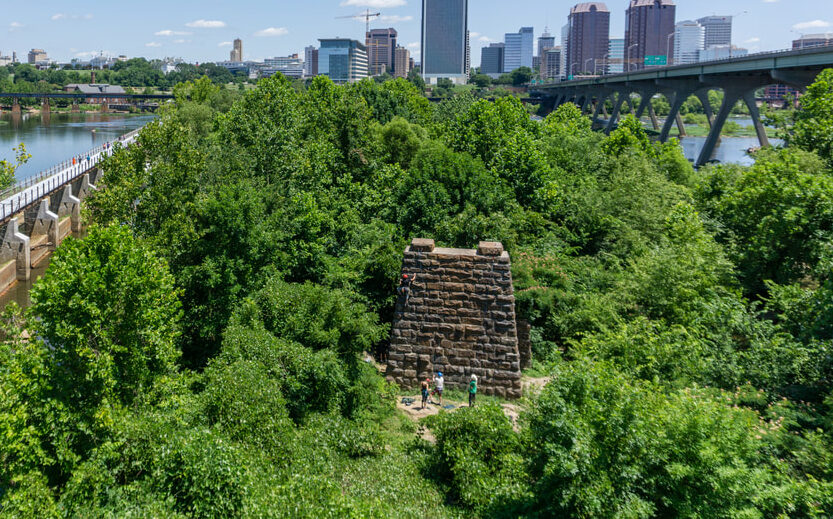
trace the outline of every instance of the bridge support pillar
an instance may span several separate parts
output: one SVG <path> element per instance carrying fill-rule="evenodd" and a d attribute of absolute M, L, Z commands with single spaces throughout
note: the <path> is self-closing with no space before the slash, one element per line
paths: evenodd
<path fill-rule="evenodd" d="M 81 228 L 80 199 L 74 196 L 73 194 L 71 185 L 68 185 L 63 188 L 59 204 L 58 214 L 59 218 L 63 218 L 69 216 L 71 220 L 71 232 L 80 232 Z"/>
<path fill-rule="evenodd" d="M 753 91 L 749 91 L 744 94 L 743 98 L 750 112 L 751 116 L 759 141 L 761 147 L 769 147 L 770 143 L 764 126 L 760 118 L 760 114 Z"/>
<path fill-rule="evenodd" d="M 71 108 L 71 113 L 80 113 L 80 111 L 79 106 L 77 102 L 73 102 Z"/>
<path fill-rule="evenodd" d="M 681 92 L 674 92 L 667 96 L 671 98 L 671 107 L 668 115 L 662 128 L 660 139 L 661 142 L 667 142 L 670 134 L 671 128 L 676 121 L 679 114 L 680 109 L 684 103 L 688 96 Z"/>
<path fill-rule="evenodd" d="M 645 111 L 651 103 L 651 100 L 654 94 L 653 92 L 647 91 L 642 91 L 639 93 L 641 98 L 640 103 L 635 115 L 637 119 L 641 119 Z"/>
<path fill-rule="evenodd" d="M 0 250 L 0 262 L 5 263 L 15 261 L 15 276 L 17 281 L 26 281 L 30 279 L 31 273 L 31 256 L 30 241 L 29 237 L 19 231 L 19 224 L 17 218 L 12 218 L 7 225 L 6 230 Z"/>
<path fill-rule="evenodd" d="M 680 137 L 687 137 L 687 133 L 686 131 L 685 124 L 682 117 L 678 111 L 676 115 L 676 122 L 679 132 Z"/>
<path fill-rule="evenodd" d="M 108 113 L 109 111 L 109 104 L 105 101 L 103 102 L 102 102 L 100 110 L 103 113 Z"/>
<path fill-rule="evenodd" d="M 628 95 L 625 91 L 620 91 L 615 94 L 615 99 L 611 116 L 608 121 L 605 131 L 605 133 L 610 134 L 618 121 L 619 116 L 621 107 L 626 100 L 622 98 Z"/>
<path fill-rule="evenodd" d="M 742 92 L 735 89 L 725 89 L 723 102 L 714 123 L 698 158 L 695 165 L 700 166 L 704 165 L 710 161 L 717 145 L 724 125 L 730 114 L 732 109 L 742 96 Z"/>
<path fill-rule="evenodd" d="M 59 218 L 57 214 L 51 211 L 48 200 L 42 200 L 39 205 L 37 215 L 32 228 L 31 239 L 42 236 L 47 236 L 49 244 L 49 250 L 54 251 L 60 243 L 60 235 L 58 226 Z"/>
<path fill-rule="evenodd" d="M 19 101 L 19 99 L 15 98 L 14 100 L 13 98 L 12 113 L 14 115 L 21 115 L 21 107 Z"/>
<path fill-rule="evenodd" d="M 42 102 L 41 111 L 42 114 L 49 114 L 50 112 L 50 105 L 49 100 L 48 98 L 44 98 Z"/>
<path fill-rule="evenodd" d="M 610 92 L 605 90 L 606 91 L 600 91 L 596 96 L 597 100 L 592 118 L 592 125 L 595 126 L 599 121 L 599 116 L 604 110 L 606 116 L 606 110 L 605 105 L 608 98 L 611 95 Z"/>
<path fill-rule="evenodd" d="M 86 172 L 81 178 L 80 185 L 79 183 L 77 198 L 82 201 L 89 197 L 97 188 L 92 184 L 90 174 Z"/>
<path fill-rule="evenodd" d="M 652 103 L 650 101 L 648 105 L 649 116 L 650 116 L 653 128 L 656 132 L 660 130 L 660 124 Z"/>

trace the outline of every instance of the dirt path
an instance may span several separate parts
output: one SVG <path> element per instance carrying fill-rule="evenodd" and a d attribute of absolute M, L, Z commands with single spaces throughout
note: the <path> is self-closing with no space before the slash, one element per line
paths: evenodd
<path fill-rule="evenodd" d="M 426 417 L 439 414 L 441 409 L 450 412 L 455 412 L 463 408 L 468 407 L 468 403 L 452 400 L 444 399 L 442 408 L 432 399 L 425 409 L 421 409 L 421 397 L 418 395 L 405 395 L 397 397 L 396 407 L 408 417 L 419 425 L 418 436 L 432 443 L 435 443 L 435 438 L 428 428 L 420 423 Z M 519 405 L 507 403 L 502 403 L 501 405 L 505 414 L 511 421 L 516 431 L 519 431 L 518 419 L 522 409 Z M 407 402 L 412 399 L 412 403 Z"/>

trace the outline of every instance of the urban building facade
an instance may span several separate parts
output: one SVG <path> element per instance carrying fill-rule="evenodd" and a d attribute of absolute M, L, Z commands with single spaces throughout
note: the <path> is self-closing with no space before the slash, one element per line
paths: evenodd
<path fill-rule="evenodd" d="M 705 42 L 706 29 L 699 22 L 690 20 L 678 23 L 675 28 L 674 45 L 673 64 L 677 65 L 698 63 L 700 57 L 700 52 L 706 49 Z"/>
<path fill-rule="evenodd" d="M 605 64 L 607 74 L 619 74 L 624 72 L 625 54 L 625 42 L 624 38 L 609 39 L 608 56 Z"/>
<path fill-rule="evenodd" d="M 297 79 L 304 77 L 305 64 L 298 54 L 295 54 L 284 57 L 275 57 L 265 59 L 261 71 L 261 77 L 270 77 L 278 73 L 290 78 Z"/>
<path fill-rule="evenodd" d="M 829 46 L 833 45 L 833 32 L 828 33 L 812 34 L 804 35 L 800 38 L 792 42 L 792 47 L 796 50 L 809 48 Z"/>
<path fill-rule="evenodd" d="M 339 38 L 320 39 L 319 58 L 319 74 L 329 77 L 333 82 L 341 84 L 357 82 L 368 77 L 368 59 L 366 47 L 361 43 L 355 40 Z"/>
<path fill-rule="evenodd" d="M 732 34 L 733 16 L 708 16 L 695 20 L 703 27 L 705 32 L 704 37 L 704 49 L 714 46 L 723 45 L 732 45 Z"/>
<path fill-rule="evenodd" d="M 392 75 L 395 67 L 395 50 L 397 46 L 397 31 L 391 27 L 384 29 L 372 29 L 366 35 L 366 44 L 368 56 L 368 62 L 369 72 L 371 76 L 378 76 L 387 73 Z"/>
<path fill-rule="evenodd" d="M 568 76 L 581 75 L 593 75 L 603 69 L 608 55 L 610 24 L 610 13 L 605 3 L 601 2 L 589 2 L 578 4 L 571 9 L 569 17 L 569 38 L 567 44 L 567 68 L 566 72 Z"/>
<path fill-rule="evenodd" d="M 401 46 L 397 46 L 394 52 L 394 69 L 393 67 L 394 77 L 407 78 L 412 68 L 411 62 L 410 51 L 406 48 Z"/>
<path fill-rule="evenodd" d="M 537 54 L 533 60 L 533 68 L 539 68 L 542 78 L 544 75 L 544 69 L 543 64 L 544 54 L 547 49 L 554 48 L 556 45 L 556 38 L 549 33 L 549 29 L 546 27 L 544 33 L 539 37 L 538 42 Z"/>
<path fill-rule="evenodd" d="M 568 75 L 567 66 L 567 54 L 569 45 L 570 25 L 568 18 L 568 23 L 562 26 L 561 33 L 561 45 L 562 49 L 561 58 L 561 64 L 560 68 L 562 77 L 566 77 Z"/>
<path fill-rule="evenodd" d="M 699 61 L 711 61 L 735 58 L 748 55 L 748 50 L 729 45 L 720 45 L 718 46 L 713 46 L 707 49 L 700 51 L 699 56 Z"/>
<path fill-rule="evenodd" d="M 467 62 L 469 57 L 468 46 L 468 0 L 422 0 L 422 11 L 421 46 L 422 51 L 421 64 L 421 73 L 427 83 L 435 84 L 438 79 L 445 78 L 459 84 L 464 84 L 468 78 Z"/>
<path fill-rule="evenodd" d="M 28 64 L 40 64 L 48 62 L 48 56 L 46 52 L 42 49 L 31 49 L 28 54 Z"/>
<path fill-rule="evenodd" d="M 233 48 L 230 52 L 230 57 L 229 61 L 234 62 L 243 62 L 243 57 L 242 40 L 238 38 L 234 40 L 233 44 Z"/>
<path fill-rule="evenodd" d="M 503 73 L 509 73 L 521 67 L 527 67 L 531 69 L 533 66 L 533 60 L 534 30 L 532 27 L 523 27 L 516 33 L 509 33 L 505 34 L 505 39 L 504 64 Z"/>
<path fill-rule="evenodd" d="M 503 73 L 504 67 L 504 59 L 505 43 L 493 43 L 486 47 L 481 48 L 481 61 L 480 72 L 493 78 L 494 79 L 498 78 Z"/>
<path fill-rule="evenodd" d="M 314 77 L 318 75 L 318 49 L 313 45 L 305 47 L 304 73 L 306 77 Z"/>
<path fill-rule="evenodd" d="M 556 47 L 544 49 L 541 59 L 541 77 L 545 80 L 556 80 L 562 78 L 563 74 L 561 66 L 562 62 L 562 47 L 556 45 Z"/>
<path fill-rule="evenodd" d="M 626 29 L 625 34 L 626 56 L 626 69 L 642 69 L 648 66 L 658 66 L 668 62 L 674 47 L 673 39 L 675 30 L 676 8 L 673 0 L 631 0 L 626 13 Z"/>

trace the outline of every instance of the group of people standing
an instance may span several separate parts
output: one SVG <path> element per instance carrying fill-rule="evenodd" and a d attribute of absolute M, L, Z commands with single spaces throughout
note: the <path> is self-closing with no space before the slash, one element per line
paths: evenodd
<path fill-rule="evenodd" d="M 429 395 L 437 395 L 438 399 L 437 405 L 442 406 L 442 402 L 444 386 L 444 377 L 442 372 L 438 372 L 432 379 L 427 379 L 421 382 L 421 388 L 422 404 L 421 409 L 424 410 L 430 402 Z M 478 380 L 476 375 L 472 374 L 468 387 L 469 403 L 469 407 L 474 407 L 477 390 L 477 384 Z M 433 391 L 430 388 L 433 381 L 434 387 Z"/>

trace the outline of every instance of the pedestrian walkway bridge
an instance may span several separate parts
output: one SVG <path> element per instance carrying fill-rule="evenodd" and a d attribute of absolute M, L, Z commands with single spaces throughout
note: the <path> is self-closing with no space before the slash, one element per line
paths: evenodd
<path fill-rule="evenodd" d="M 109 146 L 102 145 L 80 155 L 80 160 L 69 159 L 35 176 L 20 182 L 0 194 L 0 284 L 0 293 L 18 280 L 29 280 L 31 269 L 45 259 L 71 232 L 80 232 L 82 224 L 80 208 L 81 202 L 93 192 L 100 177 L 99 163 L 114 152 L 113 145 L 127 146 L 134 143 L 140 130 L 138 129 L 120 137 Z"/>

